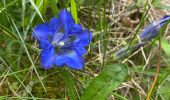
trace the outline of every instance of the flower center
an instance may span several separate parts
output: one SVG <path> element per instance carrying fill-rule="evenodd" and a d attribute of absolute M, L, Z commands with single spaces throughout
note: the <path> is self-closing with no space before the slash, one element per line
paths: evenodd
<path fill-rule="evenodd" d="M 57 32 L 59 33 L 56 33 L 53 37 L 51 42 L 53 46 L 54 46 L 57 53 L 63 53 L 67 48 L 68 50 L 71 45 L 73 40 L 72 37 L 65 37 L 63 33 L 61 32 Z"/>
<path fill-rule="evenodd" d="M 64 41 L 60 41 L 59 44 L 60 46 L 64 46 Z"/>
<path fill-rule="evenodd" d="M 55 41 L 51 43 L 53 44 L 52 45 L 55 47 L 61 47 L 65 45 L 64 41 L 58 41 L 60 42 Z"/>
<path fill-rule="evenodd" d="M 51 44 L 52 42 L 52 44 L 54 47 L 59 46 L 63 46 L 64 44 L 64 42 L 60 41 L 63 37 L 65 35 L 62 33 L 56 33 L 53 38 Z"/>

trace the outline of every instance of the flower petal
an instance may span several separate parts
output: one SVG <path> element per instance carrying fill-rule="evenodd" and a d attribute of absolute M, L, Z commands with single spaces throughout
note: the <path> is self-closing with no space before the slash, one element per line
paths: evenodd
<path fill-rule="evenodd" d="M 81 46 L 77 46 L 74 48 L 78 55 L 81 56 L 85 54 L 86 54 L 86 50 L 85 47 Z"/>
<path fill-rule="evenodd" d="M 70 33 L 68 34 L 73 34 L 83 32 L 82 26 L 79 24 L 74 24 L 72 28 Z"/>
<path fill-rule="evenodd" d="M 63 26 L 65 34 L 69 33 L 69 32 L 74 24 L 74 21 L 72 16 L 66 9 L 62 9 L 59 14 L 58 17 L 59 15 L 58 19 L 59 17 L 59 23 Z"/>
<path fill-rule="evenodd" d="M 90 31 L 86 30 L 85 30 L 81 33 L 79 33 L 75 34 L 75 38 L 76 38 L 73 42 L 74 45 L 77 46 L 85 46 L 89 45 L 92 40 L 92 33 Z"/>
<path fill-rule="evenodd" d="M 41 65 L 43 69 L 49 69 L 53 67 L 55 62 L 55 53 L 54 48 L 49 48 L 51 49 L 42 49 L 41 54 Z"/>
<path fill-rule="evenodd" d="M 76 52 L 72 50 L 73 51 L 67 52 L 67 53 L 56 57 L 55 62 L 55 64 L 59 66 L 66 65 L 71 68 L 75 69 L 80 70 L 82 69 L 84 65 L 84 60 L 80 57 L 82 56 L 79 56 Z"/>
<path fill-rule="evenodd" d="M 55 17 L 54 17 L 50 19 L 50 23 L 49 23 L 52 28 L 54 29 L 54 33 L 56 33 L 57 32 L 60 27 L 61 29 L 61 26 L 59 22 L 59 19 Z"/>
<path fill-rule="evenodd" d="M 167 16 L 164 16 L 161 20 L 160 24 L 165 24 L 170 18 L 170 16 L 169 15 L 165 15 Z"/>
<path fill-rule="evenodd" d="M 39 43 L 39 47 L 42 49 L 49 49 L 53 48 L 52 44 L 47 40 L 45 39 L 41 39 Z"/>
<path fill-rule="evenodd" d="M 56 57 L 55 60 L 55 64 L 59 67 L 63 66 L 65 62 L 65 60 L 66 60 L 64 55 L 60 55 Z"/>
<path fill-rule="evenodd" d="M 170 16 L 165 16 L 165 17 L 161 19 L 159 23 L 156 22 L 156 21 L 153 22 L 145 28 L 145 30 L 140 34 L 140 38 L 142 42 L 147 41 L 152 39 L 156 36 L 158 35 L 159 31 L 159 30 L 170 18 Z M 160 25 L 158 27 L 157 23 L 158 24 Z"/>
<path fill-rule="evenodd" d="M 151 23 L 149 26 L 146 27 L 144 31 L 140 34 L 140 38 L 142 42 L 149 40 L 156 36 L 158 33 L 158 27 L 156 22 Z"/>
<path fill-rule="evenodd" d="M 34 31 L 33 34 L 34 39 L 36 40 L 41 39 L 39 40 L 44 39 L 48 39 L 50 38 L 48 37 L 53 35 L 53 31 L 49 24 L 47 23 L 42 23 L 44 24 L 40 24 L 35 27 L 33 31 Z"/>

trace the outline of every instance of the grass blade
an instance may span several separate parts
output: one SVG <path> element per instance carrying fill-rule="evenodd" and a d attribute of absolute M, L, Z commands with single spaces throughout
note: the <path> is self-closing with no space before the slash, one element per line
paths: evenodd
<path fill-rule="evenodd" d="M 77 12 L 75 0 L 71 0 L 71 13 L 75 21 L 75 23 L 78 23 Z"/>
<path fill-rule="evenodd" d="M 33 0 L 29 0 L 32 5 L 37 13 L 39 15 L 43 22 L 44 22 L 44 20 L 42 16 L 42 15 L 39 10 L 35 4 Z M 43 3 L 43 0 L 42 1 L 41 3 Z"/>

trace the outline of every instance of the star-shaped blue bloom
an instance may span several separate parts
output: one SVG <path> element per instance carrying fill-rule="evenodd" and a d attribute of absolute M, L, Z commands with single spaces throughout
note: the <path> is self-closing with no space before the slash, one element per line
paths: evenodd
<path fill-rule="evenodd" d="M 160 21 L 155 21 L 148 25 L 145 29 L 140 35 L 139 37 L 140 37 L 141 42 L 144 42 L 152 39 L 158 35 L 160 28 L 162 28 L 165 24 L 170 18 L 170 16 L 168 15 L 164 16 Z"/>
<path fill-rule="evenodd" d="M 62 9 L 58 15 L 58 18 L 55 17 L 51 18 L 50 22 L 37 25 L 34 29 L 33 36 L 35 40 L 39 40 L 39 45 L 42 50 L 41 53 L 41 64 L 42 68 L 46 69 L 50 69 L 51 68 L 55 65 L 59 66 L 63 66 L 65 65 L 71 68 L 76 69 L 82 69 L 84 65 L 84 60 L 82 57 L 86 52 L 85 46 L 88 46 L 90 43 L 92 39 L 92 34 L 89 30 L 85 29 L 84 30 L 80 24 L 75 24 L 75 23 L 72 16 L 66 9 Z"/>

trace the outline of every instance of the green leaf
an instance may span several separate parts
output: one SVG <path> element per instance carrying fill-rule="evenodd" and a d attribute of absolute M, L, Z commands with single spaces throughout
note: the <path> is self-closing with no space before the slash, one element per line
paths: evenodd
<path fill-rule="evenodd" d="M 67 94 L 69 98 L 69 100 L 78 100 L 75 88 L 76 88 L 75 82 L 73 77 L 69 71 L 65 69 L 63 69 L 62 76 L 63 79 L 65 84 Z"/>
<path fill-rule="evenodd" d="M 29 0 L 31 4 L 34 8 L 35 10 L 42 20 L 44 22 L 42 15 L 39 10 L 37 6 L 36 5 L 33 0 Z M 43 3 L 43 2 L 44 1 L 40 2 Z"/>
<path fill-rule="evenodd" d="M 159 0 L 154 0 L 152 3 L 153 6 L 156 7 L 160 7 L 161 3 L 161 1 Z"/>
<path fill-rule="evenodd" d="M 111 65 L 105 66 L 101 74 L 100 74 L 93 80 L 92 81 L 89 86 L 84 92 L 80 99 L 81 100 L 105 100 L 110 93 L 120 85 L 128 74 L 128 70 L 126 65 L 120 64 L 115 64 Z"/>
<path fill-rule="evenodd" d="M 164 81 L 159 87 L 160 87 L 158 91 L 159 96 L 160 94 L 161 100 L 170 100 L 170 84 L 169 86 L 170 82 L 170 76 L 168 76 Z"/>
<path fill-rule="evenodd" d="M 4 26 L 0 24 L 0 30 L 4 31 L 2 32 L 4 33 L 13 39 L 17 39 L 16 35 L 14 34 L 8 29 Z"/>
<path fill-rule="evenodd" d="M 45 14 L 49 3 L 51 1 L 45 0 L 41 1 L 43 0 L 36 0 L 36 5 L 38 9 L 41 14 Z M 41 4 L 41 6 L 39 8 L 38 5 Z"/>
<path fill-rule="evenodd" d="M 166 55 L 170 56 L 170 43 L 169 45 L 168 40 L 164 39 L 161 40 L 162 47 Z"/>
<path fill-rule="evenodd" d="M 58 9 L 56 4 L 58 3 L 58 0 L 51 0 L 50 3 L 51 8 L 55 16 L 56 16 L 59 11 L 59 9 Z"/>
<path fill-rule="evenodd" d="M 77 13 L 75 0 L 71 0 L 71 13 L 75 21 L 75 23 L 78 23 Z"/>
<path fill-rule="evenodd" d="M 58 4 L 60 8 L 67 8 L 69 6 L 70 2 L 70 0 L 58 0 Z"/>

